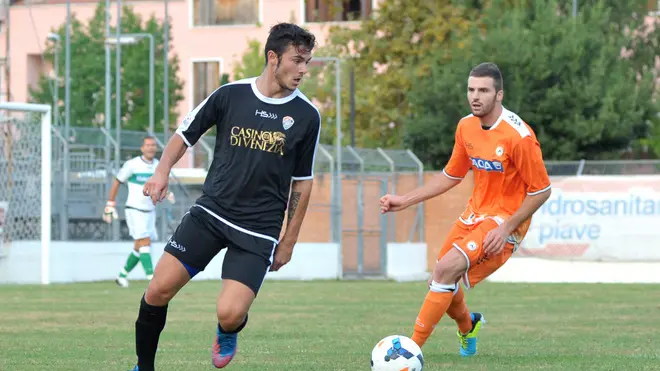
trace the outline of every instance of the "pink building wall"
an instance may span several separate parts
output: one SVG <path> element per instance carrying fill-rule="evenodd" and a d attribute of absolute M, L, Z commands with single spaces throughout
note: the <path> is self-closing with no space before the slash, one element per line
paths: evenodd
<path fill-rule="evenodd" d="M 238 62 L 245 51 L 249 39 L 257 39 L 264 45 L 270 26 L 283 21 L 292 21 L 314 32 L 320 46 L 324 43 L 330 23 L 304 23 L 304 0 L 260 0 L 259 18 L 261 26 L 253 25 L 212 26 L 192 27 L 192 0 L 170 0 L 168 12 L 171 19 L 170 37 L 173 43 L 170 52 L 177 54 L 180 60 L 179 78 L 184 82 L 183 92 L 184 98 L 176 108 L 180 119 L 194 107 L 192 84 L 192 61 L 209 60 L 219 60 L 221 72 L 233 75 L 233 64 Z M 51 73 L 52 67 L 48 65 L 43 65 L 39 56 L 46 47 L 48 33 L 66 21 L 66 3 L 62 0 L 52 0 L 45 4 L 34 4 L 29 7 L 20 3 L 10 8 L 10 51 L 8 56 L 11 64 L 10 76 L 11 100 L 21 102 L 28 101 L 28 86 L 37 82 L 41 73 Z M 146 19 L 152 15 L 164 19 L 164 6 L 162 1 L 131 1 L 123 4 L 132 6 L 134 11 Z M 71 11 L 78 19 L 86 20 L 92 17 L 97 3 L 78 0 L 72 0 Z M 191 166 L 192 156 L 185 156 L 177 166 Z M 6 42 L 5 35 L 0 35 L 0 53 L 4 54 Z M 111 4 L 112 23 L 116 17 L 116 2 Z M 356 26 L 356 22 L 341 22 L 347 26 Z M 63 76 L 64 61 L 60 61 L 60 72 Z M 374 0 L 371 5 L 375 7 L 379 0 Z M 2 85 L 7 84 L 3 74 Z"/>
<path fill-rule="evenodd" d="M 214 26 L 192 27 L 192 0 L 169 0 L 169 14 L 172 21 L 170 31 L 173 45 L 170 51 L 177 54 L 180 60 L 180 77 L 184 83 L 183 92 L 184 98 L 176 108 L 180 118 L 193 108 L 192 65 L 193 61 L 210 60 L 219 60 L 221 72 L 232 74 L 234 63 L 238 62 L 245 51 L 248 39 L 256 39 L 264 44 L 270 26 L 280 21 L 292 21 L 302 25 L 314 32 L 320 45 L 324 43 L 330 23 L 304 23 L 305 0 L 260 0 L 259 18 L 261 26 L 253 25 Z M 11 101 L 26 101 L 28 97 L 28 86 L 37 82 L 40 74 L 51 73 L 52 66 L 43 65 L 39 56 L 46 47 L 48 33 L 66 21 L 66 6 L 64 0 L 45 0 L 49 3 L 34 4 L 30 7 L 20 4 L 10 7 L 10 51 L 8 57 L 11 64 Z M 164 16 L 163 1 L 132 1 L 127 3 L 131 5 L 136 12 L 147 18 L 153 14 L 161 20 Z M 86 20 L 92 17 L 97 3 L 84 0 L 72 0 L 72 12 L 80 19 Z M 192 156 L 185 156 L 178 165 L 188 167 L 192 165 Z M 0 53 L 4 54 L 6 42 L 5 35 L 0 33 Z M 112 19 L 116 14 L 116 4 L 112 2 Z M 341 22 L 348 27 L 357 26 L 355 22 Z M 372 0 L 372 8 L 375 9 L 380 0 Z M 60 61 L 60 70 L 63 76 L 64 61 Z M 6 84 L 4 73 L 0 84 Z M 646 17 L 650 24 L 654 17 Z"/>

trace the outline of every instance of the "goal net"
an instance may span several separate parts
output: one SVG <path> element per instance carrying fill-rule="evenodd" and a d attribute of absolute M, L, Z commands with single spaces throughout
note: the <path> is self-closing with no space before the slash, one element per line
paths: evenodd
<path fill-rule="evenodd" d="M 51 159 L 53 146 L 51 131 L 51 105 L 5 102 L 0 104 L 0 283 L 15 282 L 39 282 L 43 284 L 49 284 L 49 253 L 51 237 L 51 192 L 53 168 Z"/>

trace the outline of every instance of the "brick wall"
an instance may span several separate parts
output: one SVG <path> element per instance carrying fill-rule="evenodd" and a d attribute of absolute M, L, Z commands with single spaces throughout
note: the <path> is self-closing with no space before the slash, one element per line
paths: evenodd
<path fill-rule="evenodd" d="M 434 264 L 445 237 L 454 222 L 463 210 L 471 192 L 473 183 L 472 175 L 470 172 L 463 182 L 446 194 L 426 202 L 424 206 L 424 241 L 428 246 L 429 269 Z M 382 178 L 369 178 L 363 182 L 363 196 L 364 222 L 363 229 L 367 230 L 364 234 L 364 271 L 375 270 L 380 266 L 380 243 L 381 218 L 378 201 L 382 194 Z M 310 242 L 327 242 L 331 240 L 331 216 L 330 212 L 331 196 L 331 178 L 325 174 L 318 174 L 315 180 L 310 207 L 302 227 L 299 241 Z M 357 180 L 344 179 L 342 188 L 343 211 L 342 215 L 343 229 L 357 229 L 358 201 L 358 191 Z M 413 208 L 394 214 L 394 220 L 389 222 L 396 224 L 395 233 L 397 243 L 407 241 L 413 227 L 417 210 Z M 357 251 L 358 241 L 356 232 L 344 231 L 343 237 L 344 270 L 355 270 L 357 266 Z M 418 174 L 398 174 L 396 180 L 396 194 L 402 194 L 414 189 L 418 184 Z M 425 182 L 440 173 L 428 172 L 425 175 Z M 417 241 L 417 234 L 414 234 L 413 241 Z"/>

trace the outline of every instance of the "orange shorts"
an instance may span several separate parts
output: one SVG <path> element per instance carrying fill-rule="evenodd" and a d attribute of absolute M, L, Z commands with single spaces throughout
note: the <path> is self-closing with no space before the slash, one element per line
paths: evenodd
<path fill-rule="evenodd" d="M 449 251 L 453 248 L 457 248 L 468 260 L 468 268 L 462 278 L 466 288 L 471 288 L 489 276 L 502 266 L 511 256 L 517 247 L 512 243 L 508 242 L 502 252 L 494 256 L 486 256 L 483 251 L 483 243 L 489 231 L 498 227 L 497 222 L 490 217 L 472 225 L 466 225 L 460 221 L 456 221 L 451 230 L 439 254 L 438 261 Z"/>

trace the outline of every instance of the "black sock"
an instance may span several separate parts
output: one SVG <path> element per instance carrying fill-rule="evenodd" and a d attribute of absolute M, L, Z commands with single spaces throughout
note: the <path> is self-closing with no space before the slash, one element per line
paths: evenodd
<path fill-rule="evenodd" d="M 225 331 L 220 324 L 219 322 L 218 324 L 218 328 L 221 333 L 228 334 L 234 334 L 238 333 L 242 330 L 243 330 L 246 325 L 248 321 L 248 315 L 246 314 L 244 321 L 238 327 L 232 331 Z"/>
<path fill-rule="evenodd" d="M 160 334 L 165 325 L 167 312 L 167 304 L 163 307 L 157 307 L 147 304 L 143 295 L 140 306 L 139 315 L 135 323 L 136 333 L 136 352 L 138 359 L 138 366 L 141 371 L 154 371 L 155 363 L 155 358 Z"/>

